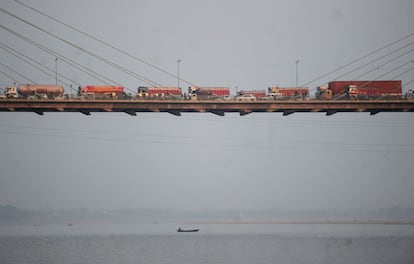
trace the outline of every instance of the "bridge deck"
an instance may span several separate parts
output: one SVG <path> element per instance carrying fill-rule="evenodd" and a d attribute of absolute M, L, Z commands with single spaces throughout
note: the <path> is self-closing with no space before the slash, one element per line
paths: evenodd
<path fill-rule="evenodd" d="M 414 112 L 414 100 L 368 100 L 352 101 L 348 100 L 338 101 L 307 100 L 303 101 L 244 101 L 240 102 L 236 101 L 201 101 L 179 100 L 72 100 L 33 100 L 11 99 L 9 100 L 0 100 L 0 112 L 33 112 L 41 115 L 45 112 L 77 112 L 89 115 L 93 112 L 123 112 L 134 116 L 138 112 L 167 112 L 179 116 L 183 112 L 207 112 L 216 114 L 222 116 L 228 112 L 237 112 L 243 115 L 255 112 L 282 112 L 285 116 L 297 112 L 325 112 L 328 116 L 340 112 L 367 112 L 374 114 L 381 112 Z"/>

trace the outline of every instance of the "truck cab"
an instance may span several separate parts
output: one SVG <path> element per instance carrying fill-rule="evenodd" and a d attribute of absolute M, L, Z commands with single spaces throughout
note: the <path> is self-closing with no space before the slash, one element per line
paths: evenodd
<path fill-rule="evenodd" d="M 137 97 L 140 98 L 147 97 L 149 96 L 148 87 L 140 86 L 139 88 L 138 86 L 137 93 Z"/>
<path fill-rule="evenodd" d="M 16 98 L 20 97 L 18 95 L 17 88 L 14 86 L 8 86 L 4 94 L 5 97 L 9 99 Z"/>
<path fill-rule="evenodd" d="M 330 88 L 327 86 L 321 86 L 317 87 L 317 90 L 315 95 L 316 99 L 323 99 L 327 100 L 332 99 L 332 91 L 328 89 Z"/>
<path fill-rule="evenodd" d="M 272 97 L 274 99 L 279 99 L 283 96 L 279 89 L 279 87 L 269 87 L 268 90 L 268 96 Z"/>
<path fill-rule="evenodd" d="M 358 87 L 357 85 L 349 85 L 347 90 L 347 94 L 349 99 L 357 99 L 359 94 Z"/>

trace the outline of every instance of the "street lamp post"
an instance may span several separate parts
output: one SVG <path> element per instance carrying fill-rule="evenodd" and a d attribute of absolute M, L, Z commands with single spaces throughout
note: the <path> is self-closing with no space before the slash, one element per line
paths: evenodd
<path fill-rule="evenodd" d="M 296 62 L 296 87 L 298 87 L 298 69 L 299 59 L 297 59 Z"/>
<path fill-rule="evenodd" d="M 414 93 L 414 60 L 412 60 L 413 68 L 413 95 Z"/>
<path fill-rule="evenodd" d="M 180 65 L 181 59 L 178 59 L 177 62 L 177 75 L 178 89 L 180 86 Z"/>
<path fill-rule="evenodd" d="M 55 58 L 55 78 L 56 86 L 58 83 L 57 70 L 58 58 Z"/>

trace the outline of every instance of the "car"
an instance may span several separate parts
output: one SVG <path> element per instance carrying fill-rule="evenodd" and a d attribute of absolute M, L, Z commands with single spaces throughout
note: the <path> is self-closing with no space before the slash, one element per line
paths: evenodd
<path fill-rule="evenodd" d="M 237 101 L 256 101 L 256 97 L 253 95 L 249 94 L 246 94 L 238 96 L 236 98 Z"/>
<path fill-rule="evenodd" d="M 233 100 L 233 97 L 229 96 L 230 95 L 227 95 L 217 98 L 218 101 L 229 101 Z"/>

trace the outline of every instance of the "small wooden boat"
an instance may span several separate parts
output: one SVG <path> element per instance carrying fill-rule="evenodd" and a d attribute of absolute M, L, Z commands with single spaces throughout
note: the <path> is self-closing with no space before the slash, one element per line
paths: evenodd
<path fill-rule="evenodd" d="M 197 232 L 200 230 L 198 229 L 181 229 L 181 228 L 180 226 L 177 230 L 177 232 Z"/>

